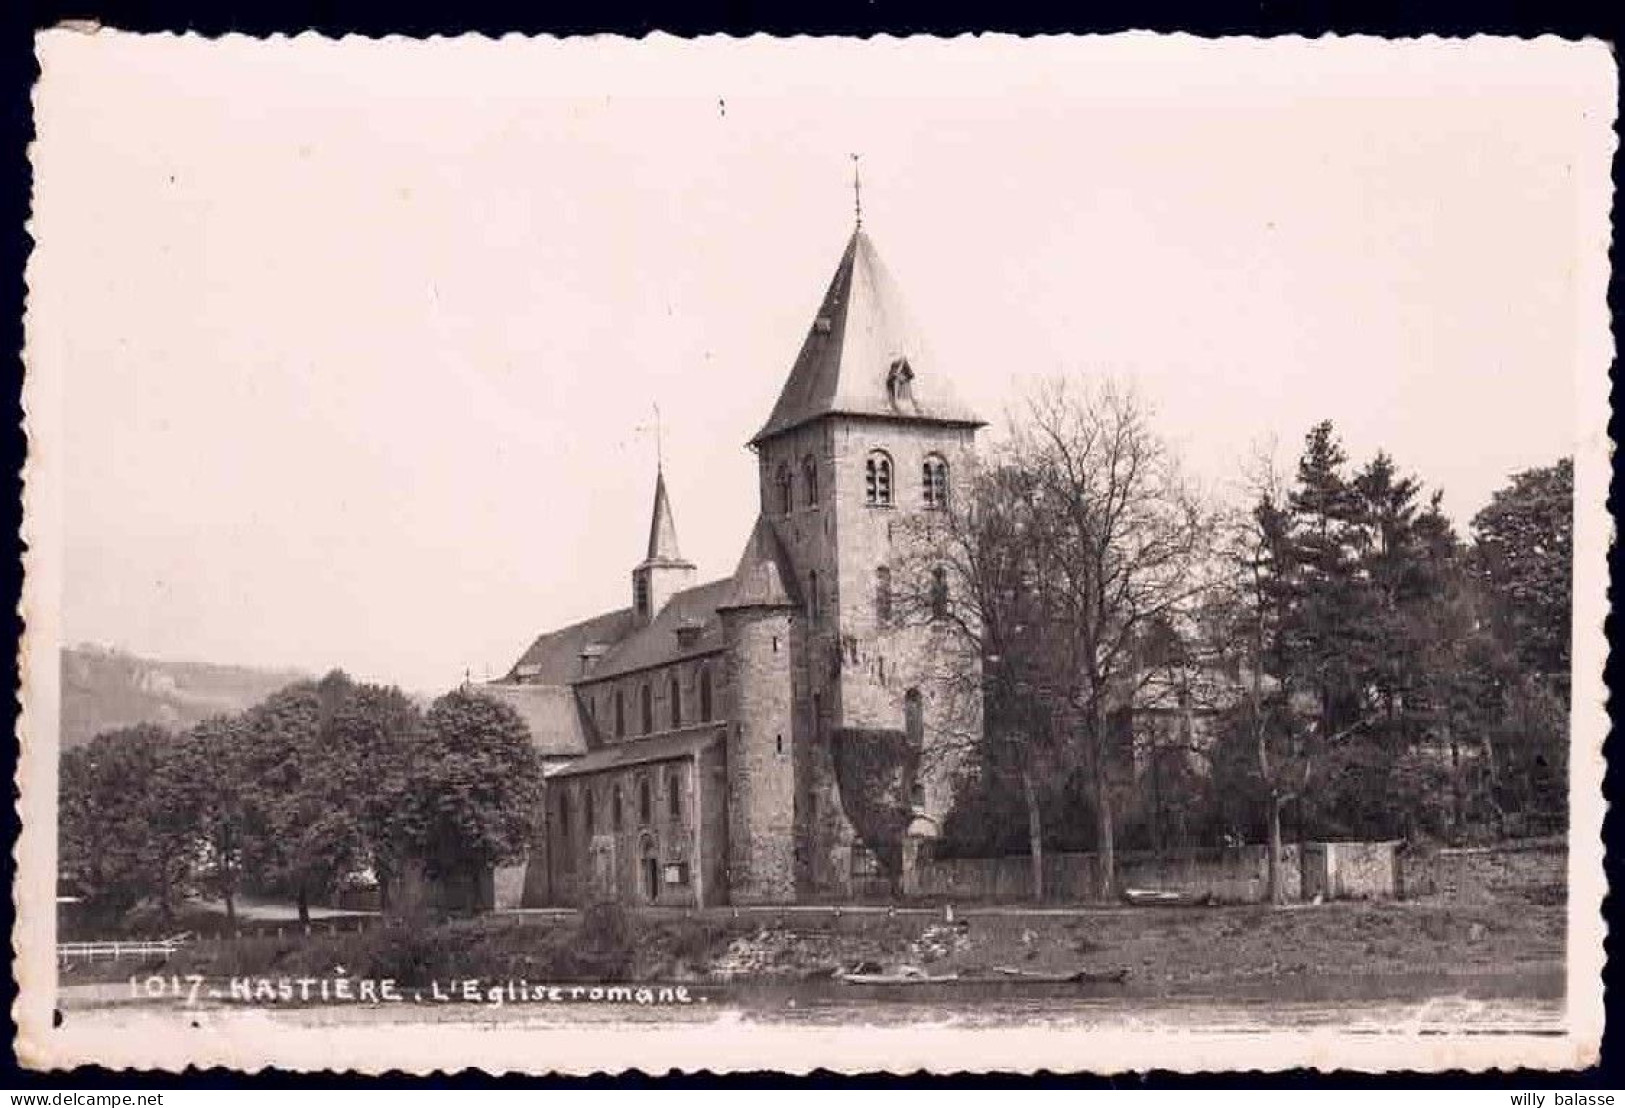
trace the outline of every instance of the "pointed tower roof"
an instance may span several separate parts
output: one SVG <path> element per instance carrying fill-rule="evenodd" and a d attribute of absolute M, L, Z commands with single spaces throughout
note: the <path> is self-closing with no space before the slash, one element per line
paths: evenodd
<path fill-rule="evenodd" d="M 646 557 L 642 565 L 666 565 L 692 568 L 692 564 L 683 559 L 678 547 L 673 514 L 663 475 L 663 469 L 658 469 Z"/>
<path fill-rule="evenodd" d="M 718 609 L 761 607 L 792 607 L 799 603 L 795 589 L 795 579 L 781 541 L 769 520 L 764 516 L 758 516 L 732 580 L 732 588 L 718 605 Z"/>
<path fill-rule="evenodd" d="M 861 225 L 850 238 L 801 351 L 767 422 L 751 441 L 751 445 L 825 415 L 845 414 L 951 423 L 974 427 L 985 423 L 959 401 L 945 377 L 941 375 L 903 306 L 901 296 Z"/>

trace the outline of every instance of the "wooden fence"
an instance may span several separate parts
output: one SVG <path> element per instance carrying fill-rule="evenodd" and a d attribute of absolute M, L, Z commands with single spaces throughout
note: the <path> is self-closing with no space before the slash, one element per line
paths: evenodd
<path fill-rule="evenodd" d="M 115 940 L 91 942 L 65 942 L 57 945 L 58 961 L 65 964 L 76 961 L 118 960 L 124 958 L 140 958 L 167 957 L 195 938 L 188 933 L 161 940 Z"/>
<path fill-rule="evenodd" d="M 160 940 L 123 939 L 65 942 L 57 944 L 57 956 L 60 963 L 168 957 L 184 946 L 215 943 L 226 943 L 246 939 L 258 940 L 315 935 L 329 935 L 358 932 L 378 925 L 382 917 L 373 914 L 330 917 L 311 921 L 308 925 L 292 921 L 241 921 L 235 929 L 221 927 L 219 931 L 191 932 Z"/>

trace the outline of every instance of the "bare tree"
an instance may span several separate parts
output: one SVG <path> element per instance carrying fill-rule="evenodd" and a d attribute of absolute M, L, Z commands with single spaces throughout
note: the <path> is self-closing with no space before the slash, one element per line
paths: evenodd
<path fill-rule="evenodd" d="M 1031 475 L 1014 466 L 1004 450 L 995 450 L 985 465 L 974 466 L 959 480 L 954 496 L 939 509 L 921 515 L 908 523 L 896 573 L 895 618 L 900 622 L 934 629 L 955 647 L 930 654 L 940 662 L 930 676 L 943 706 L 949 740 L 926 755 L 974 766 L 978 773 L 1012 776 L 1020 786 L 1026 809 L 1033 898 L 1045 898 L 1040 784 L 1064 765 L 1054 745 L 1049 700 L 1043 695 L 1045 678 L 1035 663 L 1044 623 L 1038 612 L 1042 602 L 1034 544 L 1027 538 L 1036 490 Z M 963 665 L 966 655 L 981 660 L 978 668 Z"/>
<path fill-rule="evenodd" d="M 1130 708 L 1146 675 L 1139 667 L 1136 643 L 1154 622 L 1176 623 L 1207 585 L 1213 520 L 1162 441 L 1152 431 L 1145 408 L 1132 392 L 1109 381 L 1078 386 L 1055 380 L 1035 390 L 1014 422 L 1010 440 L 978 481 L 967 503 L 927 517 L 912 559 L 912 609 L 960 634 L 982 659 L 987 741 L 1018 751 L 1033 843 L 1035 888 L 1041 887 L 1041 832 L 1035 779 L 1063 768 L 1083 770 L 1093 796 L 1103 895 L 1115 896 L 1115 825 L 1112 785 L 1124 753 L 1115 749 L 1110 719 L 1116 709 Z M 944 604 L 943 571 L 953 583 Z"/>

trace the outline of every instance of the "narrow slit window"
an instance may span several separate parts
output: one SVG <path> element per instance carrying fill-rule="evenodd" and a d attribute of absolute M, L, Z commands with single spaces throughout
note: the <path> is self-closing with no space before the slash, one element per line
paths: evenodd
<path fill-rule="evenodd" d="M 789 466 L 782 463 L 776 469 L 776 482 L 779 513 L 787 516 L 792 511 L 793 503 L 793 478 Z"/>
<path fill-rule="evenodd" d="M 933 620 L 944 620 L 947 616 L 949 595 L 946 569 L 938 567 L 932 570 L 930 592 L 931 614 Z"/>

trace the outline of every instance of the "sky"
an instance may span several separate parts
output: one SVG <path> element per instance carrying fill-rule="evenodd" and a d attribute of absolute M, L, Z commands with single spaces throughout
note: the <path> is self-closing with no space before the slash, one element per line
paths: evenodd
<path fill-rule="evenodd" d="M 1583 364 L 1584 260 L 1605 232 L 1612 80 L 1606 52 L 1559 42 L 1206 41 L 1184 38 L 733 41 L 206 39 L 58 33 L 41 40 L 28 373 L 57 391 L 61 411 L 29 428 L 60 502 L 61 636 L 156 657 L 346 671 L 432 695 L 463 678 L 502 674 L 537 633 L 630 602 L 629 572 L 645 543 L 656 461 L 655 407 L 681 548 L 707 580 L 731 572 L 756 512 L 755 463 L 745 444 L 769 412 L 853 225 L 852 152 L 862 152 L 864 224 L 931 345 L 937 365 L 998 433 L 1025 390 L 1044 377 L 1106 375 L 1132 381 L 1194 476 L 1224 496 L 1261 445 L 1289 464 L 1311 423 L 1331 418 L 1358 462 L 1383 448 L 1435 490 L 1460 528 L 1514 472 L 1572 453 L 1580 431 L 1575 382 L 1607 366 Z"/>

